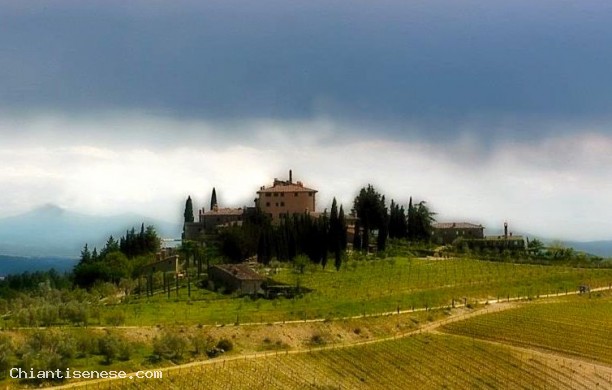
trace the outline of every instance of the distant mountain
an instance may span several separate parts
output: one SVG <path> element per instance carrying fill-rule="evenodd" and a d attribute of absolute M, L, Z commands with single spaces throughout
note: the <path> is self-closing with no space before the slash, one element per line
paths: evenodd
<path fill-rule="evenodd" d="M 86 242 L 92 250 L 95 246 L 100 250 L 110 235 L 117 239 L 133 226 L 138 232 L 142 223 L 154 226 L 160 237 L 171 238 L 180 237 L 182 225 L 166 222 L 135 214 L 126 214 L 104 217 L 81 214 L 48 204 L 21 215 L 0 219 L 0 254 L 27 257 L 47 257 L 77 258 Z M 3 265 L 0 261 L 0 272 Z"/>
<path fill-rule="evenodd" d="M 601 241 L 580 242 L 576 241 L 563 241 L 564 245 L 574 248 L 576 250 L 583 252 L 606 258 L 612 258 L 612 240 L 603 240 Z"/>
<path fill-rule="evenodd" d="M 78 260 L 73 258 L 61 258 L 51 257 L 31 258 L 11 256 L 0 255 L 0 277 L 10 274 L 19 274 L 24 272 L 47 271 L 51 269 L 54 269 L 60 273 L 71 271 Z"/>
<path fill-rule="evenodd" d="M 547 245 L 553 242 L 557 241 L 561 242 L 564 246 L 573 248 L 578 251 L 606 258 L 612 258 L 612 240 L 588 241 L 579 241 L 557 240 L 519 232 L 514 235 L 521 235 L 524 237 L 528 237 L 530 240 L 536 238 Z M 500 236 L 504 234 L 503 229 L 490 229 L 484 233 L 491 236 L 499 235 Z"/>

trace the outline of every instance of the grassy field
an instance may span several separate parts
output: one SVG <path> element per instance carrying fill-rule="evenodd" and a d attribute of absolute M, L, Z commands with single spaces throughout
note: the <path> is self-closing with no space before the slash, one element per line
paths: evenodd
<path fill-rule="evenodd" d="M 468 320 L 449 324 L 442 327 L 446 331 L 467 336 L 527 347 L 548 350 L 609 364 L 612 364 L 612 295 L 608 294 L 603 295 L 594 293 L 590 295 L 566 297 L 552 303 L 533 303 L 519 308 L 497 313 L 479 316 Z"/>
<path fill-rule="evenodd" d="M 277 281 L 293 285 L 299 284 L 314 291 L 299 299 L 253 300 L 247 297 L 237 299 L 202 289 L 192 288 L 192 297 L 188 300 L 186 288 L 180 289 L 178 294 L 173 290 L 169 298 L 163 294 L 148 298 L 139 299 L 132 297 L 129 303 L 103 307 L 99 319 L 104 325 L 104 318 L 118 312 L 125 313 L 125 325 L 146 325 L 169 324 L 181 325 L 198 324 L 224 324 L 331 318 L 388 312 L 436 306 L 449 306 L 454 302 L 473 302 L 477 300 L 514 298 L 519 296 L 534 297 L 545 294 L 575 291 L 580 284 L 587 284 L 592 287 L 607 286 L 612 283 L 612 269 L 591 269 L 492 262 L 464 259 L 432 260 L 401 258 L 383 260 L 347 262 L 338 273 L 332 266 L 325 270 L 311 266 L 303 275 L 283 267 L 278 273 L 269 275 Z"/>
<path fill-rule="evenodd" d="M 508 347 L 447 335 L 423 335 L 348 348 L 339 348 L 292 354 L 280 353 L 261 358 L 245 358 L 166 371 L 163 380 L 124 380 L 101 384 L 101 388 L 118 389 L 196 389 L 200 388 L 223 389 L 351 389 L 355 388 L 374 389 L 463 389 L 486 388 L 521 389 L 582 389 L 609 388 L 612 384 L 609 371 L 603 371 L 590 367 L 582 367 L 574 362 L 547 359 L 543 357 L 517 352 Z"/>
<path fill-rule="evenodd" d="M 607 291 L 577 296 L 563 296 L 546 300 L 519 303 L 518 307 L 444 324 L 440 329 L 451 333 L 431 333 L 427 330 L 406 337 L 354 345 L 324 344 L 307 351 L 287 351 L 265 352 L 256 356 L 238 356 L 225 361 L 210 361 L 203 364 L 164 371 L 164 380 L 124 380 L 101 384 L 104 389 L 151 389 L 155 388 L 184 389 L 208 388 L 221 389 L 248 389 L 252 388 L 273 389 L 350 389 L 354 388 L 375 389 L 464 389 L 485 388 L 508 389 L 612 389 L 612 294 Z M 587 358 L 600 364 L 591 364 L 580 359 Z M 467 310 L 466 315 L 477 314 Z"/>
<path fill-rule="evenodd" d="M 566 295 L 582 284 L 607 288 L 612 280 L 612 270 L 488 262 L 465 259 L 435 260 L 396 258 L 389 260 L 349 262 L 340 271 L 309 268 L 303 275 L 286 268 L 272 275 L 275 280 L 290 284 L 298 284 L 313 290 L 302 298 L 270 300 L 232 297 L 193 287 L 191 300 L 187 299 L 186 289 L 146 299 L 129 298 L 127 303 L 102 306 L 99 317 L 91 320 L 89 325 L 106 324 L 106 318 L 122 313 L 128 326 L 112 330 L 116 335 L 134 344 L 130 360 L 106 366 L 100 353 L 92 352 L 81 358 L 77 356 L 71 364 L 76 369 L 123 369 L 127 371 L 164 366 L 207 358 L 192 351 L 196 344 L 187 346 L 185 357 L 177 361 L 150 361 L 155 339 L 167 331 L 181 334 L 186 339 L 232 340 L 235 349 L 223 357 L 192 364 L 179 370 L 165 370 L 165 379 L 140 381 L 126 380 L 100 383 L 101 388 L 232 388 L 514 388 L 611 388 L 612 372 L 612 294 L 607 291 L 578 296 Z M 412 312 L 395 316 L 382 316 L 337 320 L 333 318 L 437 306 L 450 306 L 453 301 L 459 303 L 514 298 L 518 297 L 537 298 L 489 306 L 493 311 L 504 307 L 504 312 L 478 315 L 479 311 L 467 308 Z M 78 345 L 106 330 L 69 327 L 50 331 L 73 332 Z M 11 330 L 14 341 L 26 337 L 33 329 Z M 282 323 L 289 319 L 331 318 L 322 322 Z M 454 321 L 440 328 L 449 333 L 430 333 L 437 321 Z M 572 356 L 606 364 L 608 368 L 577 361 Z M 197 326 L 201 324 L 241 324 L 257 322 L 248 326 Z M 535 350 L 548 350 L 568 357 L 540 353 Z M 544 300 L 536 299 L 545 294 L 555 295 Z M 464 320 L 464 315 L 477 317 Z M 419 332 L 403 338 L 409 332 Z"/>

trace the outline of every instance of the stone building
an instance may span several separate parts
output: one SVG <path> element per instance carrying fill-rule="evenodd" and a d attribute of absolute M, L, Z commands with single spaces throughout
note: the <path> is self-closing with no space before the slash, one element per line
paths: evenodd
<path fill-rule="evenodd" d="M 185 222 L 183 228 L 183 240 L 200 241 L 204 239 L 205 234 L 209 234 L 218 227 L 223 226 L 229 226 L 235 224 L 241 224 L 249 208 L 220 208 L 217 203 L 215 190 L 213 187 L 213 192 L 211 198 L 211 210 L 207 211 L 202 207 L 198 213 L 198 220 L 193 222 Z"/>
<path fill-rule="evenodd" d="M 432 235 L 433 242 L 440 244 L 449 244 L 456 243 L 459 245 L 465 245 L 472 250 L 487 250 L 495 252 L 501 252 L 505 250 L 514 251 L 521 251 L 525 249 L 525 239 L 508 231 L 508 224 L 504 222 L 504 230 L 503 235 L 489 236 L 484 236 L 482 225 L 477 225 L 466 223 L 444 223 L 432 225 L 434 231 Z"/>
<path fill-rule="evenodd" d="M 432 236 L 431 238 L 434 243 L 442 245 L 452 244 L 457 238 L 468 239 L 484 239 L 484 226 L 465 222 L 449 222 L 447 223 L 436 223 L 432 224 Z"/>
<path fill-rule="evenodd" d="M 262 283 L 267 279 L 260 275 L 246 264 L 224 264 L 211 267 L 208 275 L 210 284 L 212 289 L 216 289 L 222 286 L 229 292 L 237 292 L 241 295 L 251 295 L 259 293 L 262 289 Z"/>
<path fill-rule="evenodd" d="M 158 259 L 156 262 L 143 266 L 141 270 L 142 275 L 152 274 L 158 272 L 168 272 L 173 273 L 177 275 L 181 273 L 181 269 L 178 255 L 172 255 L 164 258 L 160 258 L 158 253 Z"/>
<path fill-rule="evenodd" d="M 213 209 L 208 211 L 200 210 L 199 213 L 199 221 L 203 226 L 204 229 L 209 230 L 221 225 L 230 225 L 234 223 L 239 224 L 243 221 L 245 210 L 242 208 L 219 208 L 216 204 Z"/>
<path fill-rule="evenodd" d="M 526 249 L 525 240 L 522 236 L 516 235 L 508 231 L 508 223 L 504 222 L 504 231 L 503 235 L 493 236 L 487 236 L 482 239 L 476 239 L 466 240 L 467 245 L 472 249 L 481 250 L 489 250 L 497 252 L 501 252 L 505 250 L 514 251 L 521 251 Z"/>
<path fill-rule="evenodd" d="M 260 210 L 272 218 L 273 223 L 278 223 L 282 215 L 286 215 L 299 214 L 313 212 L 316 210 L 316 190 L 306 187 L 299 181 L 293 183 L 292 172 L 290 169 L 288 181 L 279 180 L 275 178 L 272 186 L 268 187 L 263 186 L 257 191 L 258 197 L 255 201 Z"/>

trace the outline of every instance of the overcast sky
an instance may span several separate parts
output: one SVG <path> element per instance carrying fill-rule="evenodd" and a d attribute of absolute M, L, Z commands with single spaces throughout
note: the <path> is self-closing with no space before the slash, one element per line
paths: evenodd
<path fill-rule="evenodd" d="M 589 240 L 612 238 L 612 4 L 608 1 L 317 1 L 96 1 L 0 1 L 0 217 L 15 215 L 48 202 L 87 214 L 115 214 L 131 211 L 171 221 L 180 220 L 186 196 L 191 195 L 197 207 L 207 206 L 214 185 L 222 206 L 252 205 L 256 190 L 293 170 L 295 178 L 318 190 L 318 208 L 328 208 L 335 195 L 348 211 L 359 188 L 371 183 L 388 198 L 407 204 L 409 196 L 428 202 L 440 221 L 472 221 L 498 230 L 506 219 L 513 230 L 553 238 Z"/>

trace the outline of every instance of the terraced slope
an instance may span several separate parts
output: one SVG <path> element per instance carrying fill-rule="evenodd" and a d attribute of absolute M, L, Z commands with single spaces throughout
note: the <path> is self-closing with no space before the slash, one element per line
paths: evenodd
<path fill-rule="evenodd" d="M 454 322 L 443 326 L 442 329 L 447 332 L 529 348 L 552 351 L 612 365 L 612 295 L 597 297 L 598 293 L 590 296 L 586 295 L 563 298 L 553 303 L 538 302 L 501 312 L 474 317 L 465 321 Z"/>
<path fill-rule="evenodd" d="M 410 337 L 361 346 L 323 350 L 310 352 L 273 355 L 261 358 L 246 358 L 197 366 L 165 372 L 164 380 L 131 381 L 127 380 L 104 383 L 102 388 L 119 389 L 197 389 L 201 388 L 220 389 L 414 389 L 462 389 L 485 388 L 520 389 L 578 389 L 611 388 L 610 372 L 597 367 L 583 366 L 579 362 L 526 353 L 509 347 L 450 335 L 421 334 Z"/>

